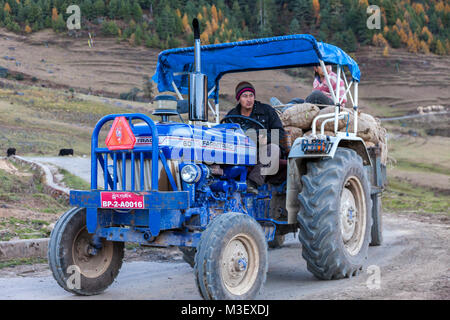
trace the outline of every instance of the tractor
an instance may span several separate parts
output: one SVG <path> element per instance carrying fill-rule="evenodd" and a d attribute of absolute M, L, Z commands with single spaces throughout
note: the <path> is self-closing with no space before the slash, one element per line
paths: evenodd
<path fill-rule="evenodd" d="M 157 83 L 159 92 L 173 92 L 154 98 L 156 107 L 152 115 L 130 113 L 106 115 L 97 122 L 91 140 L 91 187 L 89 191 L 75 190 L 70 191 L 71 209 L 60 217 L 51 233 L 48 251 L 49 266 L 57 283 L 66 290 L 77 295 L 94 295 L 103 292 L 116 278 L 122 265 L 125 242 L 154 247 L 178 247 L 192 268 L 200 295 L 205 299 L 254 299 L 264 286 L 268 269 L 268 247 L 281 246 L 286 234 L 297 233 L 308 270 L 320 279 L 338 279 L 355 276 L 363 269 L 367 260 L 369 245 L 380 245 L 382 240 L 381 197 L 386 181 L 385 170 L 376 147 L 368 148 L 357 134 L 359 69 L 357 63 L 340 48 L 316 40 L 313 36 L 301 34 L 201 46 L 198 21 L 194 20 L 194 47 L 164 50 L 159 54 L 156 72 L 152 79 Z M 257 163 L 258 153 L 257 142 L 245 133 L 247 129 L 264 127 L 259 121 L 243 116 L 219 117 L 219 81 L 225 73 L 306 67 L 321 64 L 335 104 L 335 113 L 314 118 L 312 134 L 295 140 L 286 159 L 278 159 L 278 178 L 258 187 L 257 193 L 248 191 L 247 178 L 248 170 Z M 352 94 L 353 131 L 338 132 L 337 121 L 349 115 L 340 108 L 339 90 L 333 90 L 324 63 L 336 66 L 338 79 L 345 79 L 346 93 Z M 316 123 L 319 117 L 335 123 L 335 136 L 326 136 L 323 125 L 316 131 Z M 74 282 L 73 272 L 78 272 L 79 280 Z M 348 82 L 344 67 L 351 78 Z M 214 120 L 209 122 L 209 110 Z"/>

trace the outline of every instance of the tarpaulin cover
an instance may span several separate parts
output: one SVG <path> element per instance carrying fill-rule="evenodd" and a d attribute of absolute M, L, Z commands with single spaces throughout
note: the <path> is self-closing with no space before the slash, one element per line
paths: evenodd
<path fill-rule="evenodd" d="M 219 81 L 222 76 L 227 73 L 309 66 L 318 64 L 320 59 L 327 64 L 334 64 L 348 67 L 353 80 L 360 82 L 360 71 L 356 62 L 341 49 L 333 45 L 317 41 L 313 36 L 304 34 L 293 35 L 249 40 L 237 42 L 201 46 L 201 73 L 208 76 L 208 92 L 215 86 L 214 97 L 218 100 Z M 156 83 L 159 92 L 170 91 L 174 92 L 172 80 L 182 94 L 188 94 L 188 79 L 187 72 L 194 72 L 194 47 L 179 48 L 162 51 L 158 57 L 156 72 L 152 79 Z"/>

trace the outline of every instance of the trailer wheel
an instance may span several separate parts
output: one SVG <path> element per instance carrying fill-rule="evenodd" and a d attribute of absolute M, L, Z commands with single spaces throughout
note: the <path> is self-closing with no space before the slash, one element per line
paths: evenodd
<path fill-rule="evenodd" d="M 382 207 L 381 194 L 376 194 L 372 195 L 372 215 L 373 223 L 371 231 L 371 241 L 370 245 L 373 246 L 379 246 L 381 245 L 383 240 L 382 231 Z"/>
<path fill-rule="evenodd" d="M 195 260 L 196 248 L 188 247 L 179 247 L 179 250 L 182 252 L 183 256 L 182 255 L 183 260 L 187 263 L 193 268 L 195 264 Z"/>
<path fill-rule="evenodd" d="M 80 295 L 94 295 L 103 292 L 114 280 L 118 274 L 121 267 L 124 254 L 124 243 L 108 241 L 102 239 L 102 248 L 96 251 L 91 244 L 92 235 L 88 233 L 86 225 L 86 212 L 84 208 L 72 208 L 61 216 L 51 233 L 48 250 L 48 258 L 49 266 L 57 283 L 64 289 L 69 292 Z"/>
<path fill-rule="evenodd" d="M 252 299 L 259 293 L 265 283 L 268 264 L 267 246 L 262 228 L 254 219 L 247 215 L 239 213 L 224 213 L 214 219 L 203 233 L 197 248 L 194 270 L 196 278 L 196 282 L 202 297 L 209 300 L 229 300 Z"/>
<path fill-rule="evenodd" d="M 302 190 L 298 197 L 302 206 L 296 218 L 300 224 L 299 239 L 302 244 L 302 256 L 307 262 L 307 269 L 320 279 L 337 279 L 354 276 L 359 273 L 367 259 L 368 250 L 371 234 L 371 207 L 370 188 L 367 175 L 364 169 L 361 157 L 353 150 L 345 148 L 338 148 L 333 158 L 307 162 L 307 174 L 302 177 Z"/>

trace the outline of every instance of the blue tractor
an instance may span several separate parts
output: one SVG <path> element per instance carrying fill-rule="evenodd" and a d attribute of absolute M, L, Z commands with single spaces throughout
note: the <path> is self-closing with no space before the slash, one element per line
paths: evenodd
<path fill-rule="evenodd" d="M 337 279 L 354 276 L 361 271 L 367 258 L 369 245 L 380 245 L 382 236 L 380 198 L 385 182 L 385 170 L 377 148 L 366 148 L 364 141 L 357 136 L 359 68 L 355 61 L 339 48 L 315 40 L 311 35 L 294 35 L 213 45 L 200 46 L 198 24 L 194 21 L 195 47 L 166 50 L 160 53 L 154 79 L 160 92 L 171 91 L 178 96 L 158 96 L 153 118 L 162 117 L 157 123 L 145 114 L 117 114 L 104 116 L 97 124 L 92 135 L 91 158 L 91 191 L 70 191 L 71 209 L 61 216 L 51 234 L 48 252 L 49 266 L 58 284 L 67 291 L 81 295 L 100 294 L 114 281 L 122 265 L 125 242 L 157 247 L 178 246 L 183 253 L 184 259 L 193 267 L 197 286 L 204 299 L 250 299 L 255 297 L 264 285 L 268 268 L 268 246 L 279 246 L 283 241 L 284 235 L 297 232 L 302 245 L 302 254 L 310 271 L 319 279 Z M 257 145 L 243 130 L 263 125 L 254 120 L 241 116 L 226 117 L 219 122 L 219 81 L 225 73 L 322 65 L 325 71 L 325 63 L 337 66 L 338 77 L 345 79 L 348 94 L 353 83 L 354 132 L 339 132 L 335 124 L 335 136 L 325 136 L 323 124 L 320 131 L 315 128 L 316 117 L 311 136 L 298 138 L 292 145 L 287 159 L 279 159 L 279 180 L 260 186 L 257 193 L 247 191 L 247 172 L 257 161 Z M 349 114 L 341 110 L 339 92 L 334 92 L 325 73 L 336 107 L 326 121 L 337 121 Z M 183 123 L 182 112 L 189 113 L 189 123 Z M 213 114 L 215 122 L 208 122 L 208 108 Z M 352 76 L 349 83 L 343 68 Z M 172 121 L 174 116 L 181 118 L 180 122 Z"/>

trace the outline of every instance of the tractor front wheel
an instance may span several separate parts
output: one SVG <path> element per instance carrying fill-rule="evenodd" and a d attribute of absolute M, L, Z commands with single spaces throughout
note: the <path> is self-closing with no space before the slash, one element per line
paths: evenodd
<path fill-rule="evenodd" d="M 240 213 L 225 213 L 213 219 L 202 235 L 195 256 L 195 265 L 194 269 L 197 285 L 203 298 L 210 300 L 231 300 L 252 299 L 259 293 L 265 283 L 268 263 L 267 245 L 262 227 L 250 216 Z"/>
<path fill-rule="evenodd" d="M 92 239 L 92 234 L 88 233 L 86 225 L 86 212 L 84 208 L 73 208 L 61 216 L 51 233 L 48 250 L 48 258 L 49 266 L 57 283 L 64 289 L 69 292 L 80 295 L 94 295 L 103 292 L 114 280 L 118 274 L 121 267 L 124 254 L 124 243 L 108 241 L 101 239 L 101 248 L 95 248 Z"/>

